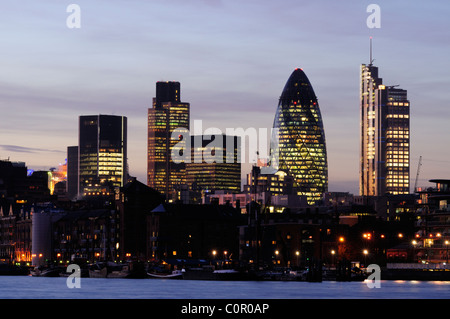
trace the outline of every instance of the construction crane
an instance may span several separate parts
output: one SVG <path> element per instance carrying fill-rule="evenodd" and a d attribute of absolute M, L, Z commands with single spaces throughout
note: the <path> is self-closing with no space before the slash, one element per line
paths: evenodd
<path fill-rule="evenodd" d="M 420 171 L 420 168 L 422 164 L 421 161 L 422 163 L 422 156 L 420 156 L 417 170 L 416 178 L 414 188 L 414 192 L 416 191 L 417 187 L 418 179 Z"/>

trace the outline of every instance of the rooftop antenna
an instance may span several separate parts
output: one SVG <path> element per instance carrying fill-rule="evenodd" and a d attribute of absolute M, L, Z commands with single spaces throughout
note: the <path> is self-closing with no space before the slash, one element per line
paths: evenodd
<path fill-rule="evenodd" d="M 372 66 L 374 60 L 372 58 L 372 36 L 370 36 L 370 61 L 369 65 Z"/>

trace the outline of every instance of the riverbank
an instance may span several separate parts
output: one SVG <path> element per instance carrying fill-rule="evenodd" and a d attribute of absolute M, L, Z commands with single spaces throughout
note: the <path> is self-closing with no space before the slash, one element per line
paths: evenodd
<path fill-rule="evenodd" d="M 262 270 L 230 269 L 218 269 L 209 266 L 185 268 L 174 271 L 170 270 L 161 271 L 149 270 L 148 266 L 143 263 L 117 264 L 106 263 L 102 264 L 84 265 L 80 270 L 80 277 L 100 278 L 165 279 L 202 280 L 227 281 L 307 281 L 311 282 L 334 281 L 364 281 L 372 273 L 368 273 L 363 269 L 353 269 L 342 272 L 337 269 L 325 269 L 320 273 L 316 270 L 294 270 L 287 268 L 278 268 Z M 381 268 L 380 280 L 405 280 L 428 281 L 450 281 L 450 268 L 429 267 L 419 268 L 415 264 L 412 270 L 408 264 L 399 264 Z M 69 277 L 73 272 L 67 272 L 67 267 L 63 266 L 37 267 L 38 268 L 4 264 L 0 264 L 0 276 L 23 276 L 46 277 Z"/>

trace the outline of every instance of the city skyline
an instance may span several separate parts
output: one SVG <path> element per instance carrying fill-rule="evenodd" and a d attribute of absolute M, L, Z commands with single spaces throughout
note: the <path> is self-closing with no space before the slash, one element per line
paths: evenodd
<path fill-rule="evenodd" d="M 272 2 L 196 1 L 188 3 L 155 1 L 150 4 L 77 1 L 81 9 L 81 29 L 67 29 L 67 4 L 53 5 L 49 0 L 36 4 L 6 4 L 2 9 L 3 66 L 4 72 L 0 79 L 0 102 L 3 122 L 0 131 L 0 158 L 25 162 L 29 168 L 38 170 L 55 167 L 66 158 L 67 147 L 77 144 L 78 116 L 89 114 L 106 114 L 127 116 L 129 125 L 128 155 L 131 174 L 146 182 L 146 147 L 147 111 L 155 95 L 154 83 L 158 81 L 179 81 L 183 86 L 183 99 L 191 104 L 191 120 L 204 120 L 204 127 L 272 127 L 273 116 L 287 74 L 297 67 L 304 69 L 314 86 L 320 105 L 326 134 L 329 171 L 329 191 L 348 191 L 358 194 L 359 154 L 359 64 L 369 62 L 369 37 L 373 36 L 374 64 L 381 68 L 384 78 L 407 89 L 411 105 L 411 184 L 413 186 L 419 157 L 423 156 L 419 186 L 427 185 L 429 179 L 450 177 L 449 152 L 445 148 L 449 131 L 446 120 L 450 114 L 446 107 L 450 99 L 447 55 L 449 51 L 449 4 L 399 1 L 394 4 L 379 0 L 382 21 L 380 29 L 369 29 L 366 24 L 368 2 L 350 1 L 344 4 L 329 1 L 305 5 L 294 1 Z"/>

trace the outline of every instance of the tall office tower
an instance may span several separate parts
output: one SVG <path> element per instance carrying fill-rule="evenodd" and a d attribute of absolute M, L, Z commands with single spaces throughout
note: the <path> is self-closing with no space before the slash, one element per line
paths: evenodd
<path fill-rule="evenodd" d="M 100 195 L 105 195 L 114 191 L 114 188 L 123 186 L 127 181 L 128 177 L 127 166 L 127 118 L 123 116 L 105 115 L 95 115 L 91 116 L 79 116 L 79 144 L 78 148 L 79 154 L 78 160 L 79 174 L 79 196 Z"/>
<path fill-rule="evenodd" d="M 191 158 L 190 162 L 186 163 L 186 182 L 190 190 L 195 191 L 210 192 L 223 191 L 226 193 L 239 193 L 241 190 L 241 163 L 239 157 L 239 152 L 241 141 L 239 136 L 220 135 L 218 133 L 207 138 L 204 136 L 191 136 Z M 196 158 L 200 160 L 195 161 Z"/>
<path fill-rule="evenodd" d="M 278 129 L 279 169 L 283 171 L 294 178 L 294 186 L 299 194 L 307 197 L 308 204 L 312 205 L 321 200 L 322 194 L 326 192 L 328 187 L 328 173 L 325 135 L 320 111 L 316 96 L 309 80 L 303 70 L 297 68 L 293 71 L 286 84 L 281 95 L 274 122 L 274 128 Z"/>
<path fill-rule="evenodd" d="M 361 118 L 360 153 L 360 196 L 382 196 L 386 194 L 396 195 L 401 194 L 409 194 L 410 137 L 409 133 L 409 114 L 410 104 L 407 98 L 407 91 L 393 86 L 386 86 L 382 84 L 382 80 L 378 75 L 378 68 L 371 64 L 361 64 L 360 95 L 360 114 Z"/>
<path fill-rule="evenodd" d="M 185 163 L 174 163 L 171 158 L 171 151 L 173 147 L 179 140 L 171 138 L 173 131 L 178 128 L 184 128 L 189 130 L 190 124 L 189 114 L 190 104 L 181 102 L 180 97 L 180 82 L 156 82 L 156 96 L 153 100 L 153 107 L 148 109 L 148 161 L 147 185 L 155 189 L 165 196 L 166 200 L 171 201 L 172 199 L 170 195 L 175 188 L 186 183 L 185 172 Z"/>

